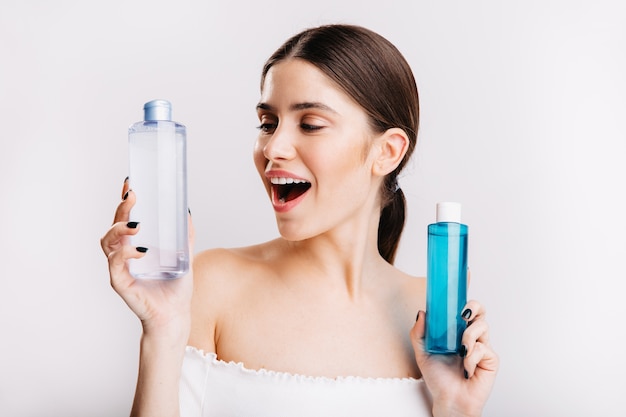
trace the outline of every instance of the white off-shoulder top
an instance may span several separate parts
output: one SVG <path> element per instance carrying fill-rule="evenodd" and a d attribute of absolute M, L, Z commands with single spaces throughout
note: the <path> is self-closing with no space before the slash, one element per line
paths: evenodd
<path fill-rule="evenodd" d="M 241 363 L 221 361 L 214 353 L 205 353 L 192 347 L 187 347 L 183 364 L 180 388 L 181 417 L 245 416 L 264 417 L 297 416 L 301 417 L 314 416 L 357 416 L 361 417 L 374 416 L 414 417 L 431 416 L 431 402 L 424 380 L 415 378 L 315 377 L 265 370 L 249 370 Z"/>

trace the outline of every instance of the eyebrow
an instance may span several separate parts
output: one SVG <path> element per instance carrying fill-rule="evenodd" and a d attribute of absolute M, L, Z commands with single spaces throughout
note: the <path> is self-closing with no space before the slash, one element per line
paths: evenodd
<path fill-rule="evenodd" d="M 288 110 L 295 111 L 310 109 L 316 109 L 332 113 L 337 114 L 339 113 L 327 105 L 319 102 L 304 102 L 292 104 Z M 267 103 L 262 102 L 256 105 L 257 110 L 275 111 L 276 109 L 275 107 Z"/>

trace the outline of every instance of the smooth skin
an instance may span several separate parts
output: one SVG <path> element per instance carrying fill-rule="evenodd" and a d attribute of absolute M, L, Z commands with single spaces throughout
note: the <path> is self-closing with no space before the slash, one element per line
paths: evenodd
<path fill-rule="evenodd" d="M 146 255 L 129 245 L 129 237 L 139 232 L 142 225 L 132 228 L 128 224 L 130 210 L 134 204 L 136 197 L 133 191 L 129 190 L 128 181 L 124 181 L 122 192 L 122 200 L 115 213 L 113 225 L 101 240 L 101 246 L 108 259 L 112 287 L 124 300 L 141 321 L 143 330 L 140 347 L 140 359 L 136 391 L 131 416 L 179 416 L 179 382 L 185 346 L 189 338 L 190 320 L 190 305 L 193 288 L 193 272 L 180 279 L 167 281 L 153 280 L 135 280 L 129 273 L 128 260 Z M 189 221 L 190 237 L 190 253 L 193 253 L 193 226 L 190 215 Z"/>
<path fill-rule="evenodd" d="M 364 110 L 313 65 L 295 58 L 273 65 L 266 78 L 257 110 L 261 126 L 254 150 L 254 161 L 274 207 L 281 238 L 255 246 L 235 249 L 211 249 L 195 256 L 193 274 L 174 281 L 136 281 L 128 274 L 127 259 L 143 256 L 128 244 L 127 237 L 141 230 L 127 227 L 128 213 L 136 198 L 131 190 L 118 208 L 113 226 L 102 239 L 102 248 L 108 257 L 112 285 L 143 323 L 139 376 L 133 415 L 178 416 L 178 381 L 186 344 L 217 354 L 219 359 L 244 363 L 248 369 L 267 369 L 314 376 L 423 377 L 432 395 L 434 416 L 479 416 L 492 387 L 498 367 L 498 358 L 490 346 L 484 308 L 472 300 L 467 306 L 472 312 L 462 340 L 467 349 L 467 357 L 428 355 L 423 350 L 425 295 L 425 279 L 408 276 L 385 261 L 377 251 L 377 233 L 380 210 L 380 187 L 385 176 L 396 168 L 406 153 L 409 140 L 401 129 L 390 129 L 378 135 L 370 129 Z M 284 176 L 307 180 L 312 185 L 298 204 L 288 207 L 277 198 L 269 178 Z"/>

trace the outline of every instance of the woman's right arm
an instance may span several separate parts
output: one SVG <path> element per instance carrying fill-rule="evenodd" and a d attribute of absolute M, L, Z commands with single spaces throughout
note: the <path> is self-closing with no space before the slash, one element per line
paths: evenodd
<path fill-rule="evenodd" d="M 141 340 L 138 378 L 131 416 L 179 416 L 179 382 L 183 358 L 190 331 L 190 307 L 193 284 L 192 272 L 176 280 L 136 280 L 130 274 L 128 268 L 128 259 L 139 258 L 145 255 L 129 244 L 129 236 L 136 234 L 142 226 L 128 223 L 130 209 L 135 204 L 135 196 L 125 181 L 122 193 L 123 198 L 116 211 L 113 225 L 101 239 L 101 246 L 108 259 L 111 285 L 141 321 L 143 331 Z M 193 227 L 190 220 L 190 245 L 193 245 Z"/>

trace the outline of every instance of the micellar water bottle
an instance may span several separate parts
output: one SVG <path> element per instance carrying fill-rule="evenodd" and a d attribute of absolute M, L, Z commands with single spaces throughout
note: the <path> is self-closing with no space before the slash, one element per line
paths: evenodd
<path fill-rule="evenodd" d="M 467 225 L 461 223 L 461 205 L 457 203 L 446 202 L 437 204 L 437 222 L 428 226 L 427 288 L 425 350 L 430 353 L 459 353 L 462 335 L 467 326 L 461 315 L 467 300 L 467 253 L 468 231 Z"/>
<path fill-rule="evenodd" d="M 147 248 L 147 252 L 142 258 L 129 260 L 130 273 L 136 278 L 151 279 L 161 279 L 176 278 L 185 274 L 189 267 L 188 222 L 186 158 L 186 129 L 184 125 L 171 121 L 171 104 L 165 100 L 154 100 L 144 104 L 144 120 L 129 126 L 129 158 L 130 166 L 129 177 L 130 187 L 136 195 L 136 203 L 130 214 L 130 221 L 140 222 L 140 231 L 130 239 L 132 246 Z"/>

